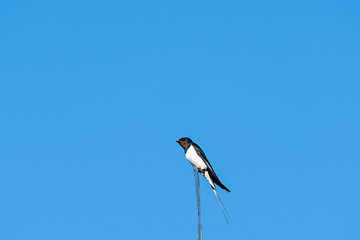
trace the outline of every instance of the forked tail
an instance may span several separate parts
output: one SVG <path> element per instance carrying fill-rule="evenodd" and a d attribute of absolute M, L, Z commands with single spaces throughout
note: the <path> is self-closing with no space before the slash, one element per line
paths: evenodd
<path fill-rule="evenodd" d="M 210 176 L 208 171 L 205 171 L 203 174 L 206 179 L 207 179 L 211 186 L 217 199 L 219 203 L 226 220 L 229 225 L 229 221 L 231 221 L 230 217 L 220 197 L 218 194 L 214 183 Z M 228 189 L 227 191 L 229 191 Z"/>
<path fill-rule="evenodd" d="M 218 201 L 223 213 L 227 223 L 229 224 L 229 221 L 231 221 L 230 217 L 220 197 L 217 192 L 216 188 L 213 188 L 214 193 Z"/>

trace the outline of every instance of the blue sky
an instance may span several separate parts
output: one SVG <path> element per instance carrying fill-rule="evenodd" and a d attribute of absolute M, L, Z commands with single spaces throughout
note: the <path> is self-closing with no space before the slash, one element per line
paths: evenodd
<path fill-rule="evenodd" d="M 202 147 L 221 180 L 232 192 L 218 190 L 232 218 L 231 224 L 227 225 L 211 189 L 205 180 L 201 177 L 201 190 L 204 239 L 307 239 L 360 239 L 360 113 L 359 109 L 360 97 L 360 6 L 359 1 L 116 1 L 36 1 L 28 2 L 2 0 L 0 7 L 0 239 L 14 240 L 115 239 L 195 239 L 197 228 L 195 188 L 192 170 L 176 140 L 185 136 L 190 137 Z"/>

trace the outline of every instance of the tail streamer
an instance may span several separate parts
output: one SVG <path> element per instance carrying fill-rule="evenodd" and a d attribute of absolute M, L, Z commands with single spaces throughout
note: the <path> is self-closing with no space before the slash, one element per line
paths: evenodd
<path fill-rule="evenodd" d="M 217 192 L 216 188 L 213 188 L 214 193 L 218 201 L 223 213 L 227 223 L 230 224 L 228 223 L 232 220 L 231 219 L 221 199 Z"/>

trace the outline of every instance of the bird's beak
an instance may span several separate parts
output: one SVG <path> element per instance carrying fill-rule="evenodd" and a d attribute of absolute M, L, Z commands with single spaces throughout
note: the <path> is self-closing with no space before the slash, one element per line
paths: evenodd
<path fill-rule="evenodd" d="M 179 143 L 179 141 L 175 141 L 178 143 Z"/>

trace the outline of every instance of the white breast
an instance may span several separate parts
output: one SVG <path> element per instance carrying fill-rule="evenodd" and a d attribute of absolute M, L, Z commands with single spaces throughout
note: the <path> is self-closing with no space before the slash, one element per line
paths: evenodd
<path fill-rule="evenodd" d="M 192 145 L 191 145 L 187 151 L 186 153 L 186 157 L 191 164 L 198 169 L 207 169 L 207 167 L 205 163 L 201 158 L 196 152 L 196 151 Z"/>

